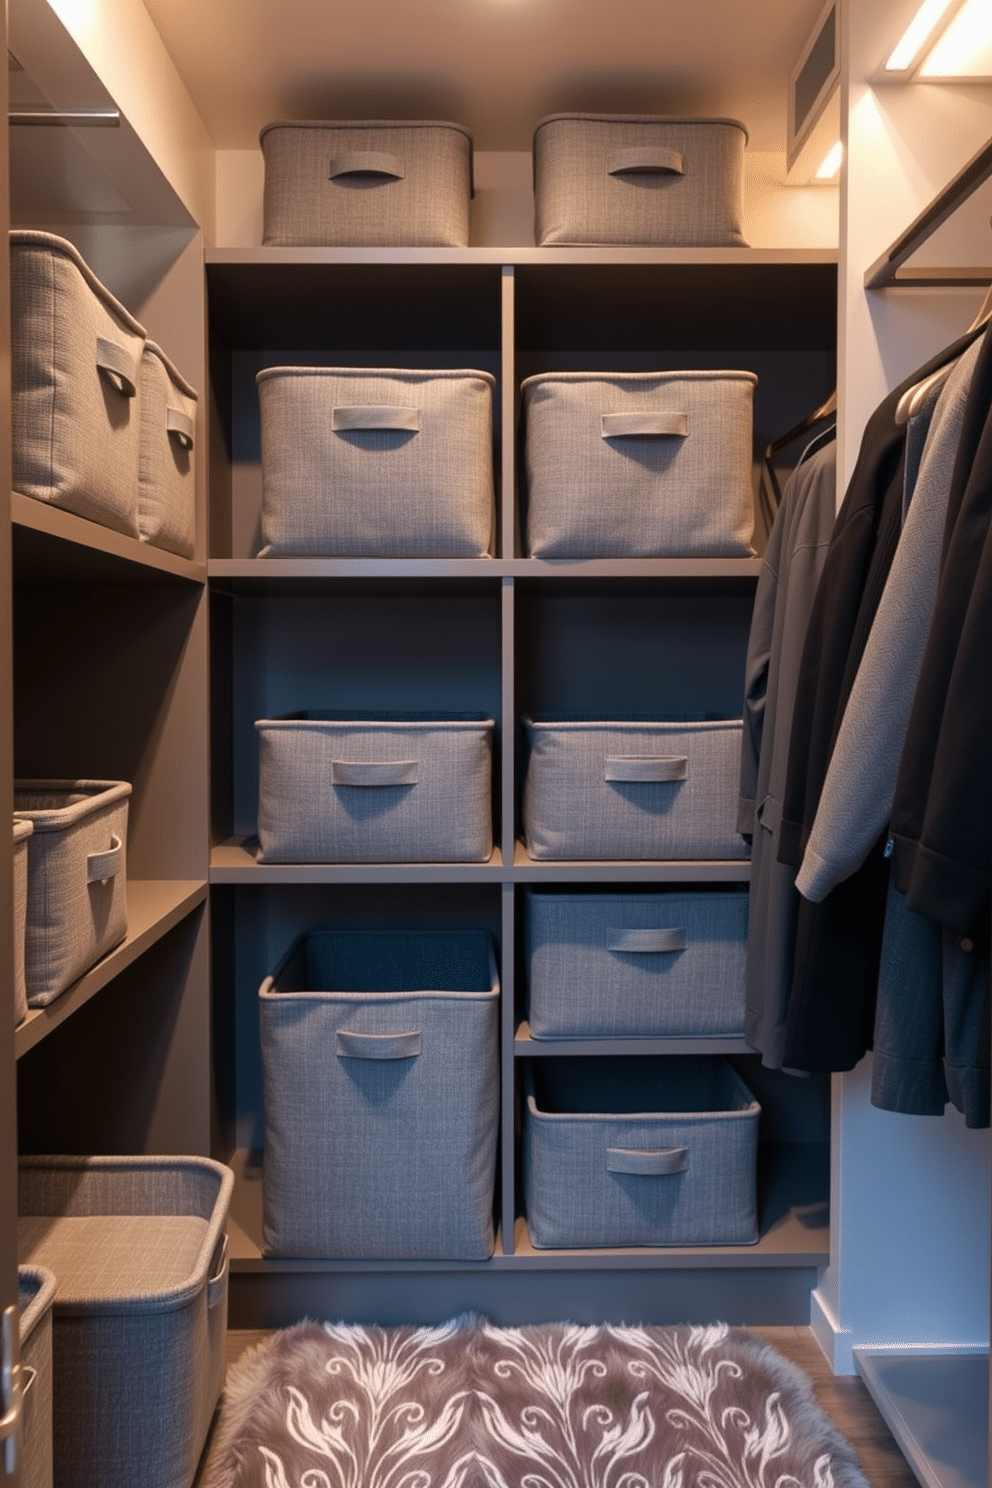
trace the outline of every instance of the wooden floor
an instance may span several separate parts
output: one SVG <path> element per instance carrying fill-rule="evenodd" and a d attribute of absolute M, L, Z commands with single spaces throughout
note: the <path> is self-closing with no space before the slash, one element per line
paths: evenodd
<path fill-rule="evenodd" d="M 820 1404 L 856 1451 L 864 1474 L 871 1488 L 920 1488 L 919 1482 L 907 1463 L 859 1377 L 833 1375 L 810 1329 L 805 1327 L 756 1327 L 751 1330 L 804 1370 L 811 1379 Z M 230 1330 L 227 1336 L 227 1361 L 229 1367 L 239 1359 L 244 1351 L 265 1337 L 266 1333 L 249 1330 Z"/>

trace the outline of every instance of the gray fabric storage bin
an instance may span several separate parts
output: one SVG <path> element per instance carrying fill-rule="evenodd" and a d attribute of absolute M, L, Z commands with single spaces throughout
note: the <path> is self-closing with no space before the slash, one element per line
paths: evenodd
<path fill-rule="evenodd" d="M 277 121 L 264 127 L 259 136 L 264 159 L 263 244 L 267 246 L 467 246 L 469 241 L 469 208 L 472 191 L 472 136 L 462 125 L 435 120 Z"/>
<path fill-rule="evenodd" d="M 256 722 L 259 744 L 258 860 L 264 862 L 486 862 L 493 851 L 491 789 L 493 720 L 481 713 L 373 712 L 304 711 Z"/>
<path fill-rule="evenodd" d="M 144 347 L 140 370 L 140 407 L 141 429 L 139 480 L 139 534 L 147 543 L 191 559 L 194 553 L 196 524 L 194 455 L 196 432 L 197 394 L 156 343 L 148 341 Z"/>
<path fill-rule="evenodd" d="M 742 123 L 731 119 L 676 118 L 661 116 L 567 113 L 548 116 L 537 124 L 534 132 L 535 236 L 537 245 L 614 243 L 638 245 L 744 247 L 743 224 L 744 150 L 748 135 Z"/>
<path fill-rule="evenodd" d="M 486 557 L 491 551 L 495 518 L 493 459 L 493 375 L 472 369 L 362 369 L 287 366 L 263 369 L 258 375 L 262 471 L 261 557 L 309 556 Z"/>
<path fill-rule="evenodd" d="M 55 1482 L 62 1488 L 190 1488 L 224 1379 L 228 1280 L 226 1222 L 234 1180 L 230 1170 L 208 1158 L 183 1157 L 30 1157 L 21 1159 L 19 1183 L 19 1243 L 22 1260 L 51 1269 L 58 1281 L 53 1310 Z"/>
<path fill-rule="evenodd" d="M 33 831 L 28 841 L 28 885 L 25 942 L 25 973 L 28 1004 L 33 1008 L 48 1004 L 127 935 L 126 850 L 130 783 L 92 780 L 14 780 L 14 814 L 31 822 Z"/>
<path fill-rule="evenodd" d="M 752 480 L 754 374 L 743 370 L 622 373 L 560 372 L 535 375 L 522 383 L 527 491 L 526 546 L 531 556 L 580 558 L 626 556 L 753 557 L 754 499 Z"/>
<path fill-rule="evenodd" d="M 20 1346 L 23 1383 L 23 1417 L 21 1467 L 21 1488 L 53 1488 L 53 1399 L 52 1305 L 56 1290 L 56 1278 L 48 1269 L 34 1266 L 20 1266 L 18 1275 Z"/>
<path fill-rule="evenodd" d="M 744 1021 L 744 976 L 748 920 L 747 890 L 608 894 L 555 893 L 529 890 L 525 899 L 529 1027 L 534 1038 L 742 1036 Z"/>
<path fill-rule="evenodd" d="M 27 912 L 28 874 L 28 840 L 33 832 L 33 824 L 26 820 L 15 817 L 13 823 L 13 950 L 14 954 L 13 977 L 14 1014 L 15 1027 L 27 1016 L 28 1009 L 25 972 L 25 943 Z"/>
<path fill-rule="evenodd" d="M 756 1170 L 760 1107 L 728 1061 L 710 1056 L 635 1057 L 565 1058 L 526 1062 L 523 1171 L 528 1231 L 535 1247 L 747 1245 L 758 1240 Z"/>
<path fill-rule="evenodd" d="M 523 830 L 527 852 L 535 859 L 745 859 L 750 848 L 736 830 L 741 720 L 648 716 L 606 721 L 582 715 L 534 715 L 522 719 L 528 748 L 523 797 Z"/>
<path fill-rule="evenodd" d="M 146 334 L 139 323 L 98 280 L 71 242 L 43 232 L 18 230 L 10 233 L 12 482 L 14 490 L 136 538 L 138 534 L 138 487 L 140 420 L 138 409 L 139 367 Z"/>
<path fill-rule="evenodd" d="M 279 1256 L 480 1260 L 491 1255 L 499 1095 L 498 1019 L 499 985 L 492 942 L 484 931 L 314 931 L 299 938 L 259 992 L 265 1116 L 263 1175 L 265 1254 Z"/>

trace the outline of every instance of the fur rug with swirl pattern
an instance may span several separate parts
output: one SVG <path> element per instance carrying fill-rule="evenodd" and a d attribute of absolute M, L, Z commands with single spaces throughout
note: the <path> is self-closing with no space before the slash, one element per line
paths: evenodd
<path fill-rule="evenodd" d="M 868 1488 L 852 1450 L 816 1403 L 810 1382 L 800 1370 L 746 1330 L 719 1325 L 694 1327 L 539 1325 L 506 1329 L 467 1315 L 434 1327 L 383 1328 L 303 1322 L 274 1334 L 241 1358 L 228 1377 L 208 1456 L 204 1488 L 646 1488 Z"/>

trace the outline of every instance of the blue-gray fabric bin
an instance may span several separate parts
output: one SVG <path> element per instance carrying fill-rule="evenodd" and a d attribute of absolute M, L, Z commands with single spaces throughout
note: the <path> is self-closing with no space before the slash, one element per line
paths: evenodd
<path fill-rule="evenodd" d="M 525 1076 L 523 1167 L 527 1224 L 532 1243 L 538 1248 L 735 1245 L 754 1244 L 758 1238 L 756 1172 L 760 1107 L 728 1061 L 713 1056 L 564 1058 L 528 1061 Z"/>
<path fill-rule="evenodd" d="M 56 1277 L 44 1267 L 20 1266 L 18 1276 L 18 1294 L 21 1362 L 23 1385 L 23 1416 L 21 1470 L 21 1488 L 53 1488 L 53 1401 L 52 1305 L 56 1290 Z"/>
<path fill-rule="evenodd" d="M 609 894 L 528 890 L 525 917 L 529 1028 L 534 1038 L 743 1036 L 745 995 L 744 978 L 748 922 L 748 893 L 743 890 Z"/>
<path fill-rule="evenodd" d="M 140 373 L 140 408 L 141 430 L 138 496 L 140 538 L 147 543 L 190 559 L 194 556 L 196 528 L 195 473 L 197 393 L 155 342 L 147 341 L 142 355 Z"/>
<path fill-rule="evenodd" d="M 190 1488 L 224 1380 L 228 1277 L 226 1224 L 233 1184 L 232 1172 L 217 1162 L 199 1157 L 45 1157 L 22 1157 L 19 1178 L 19 1251 L 24 1264 L 41 1265 L 57 1276 L 57 1291 L 53 1306 L 53 1424 L 55 1481 L 59 1488 Z"/>
<path fill-rule="evenodd" d="M 493 720 L 480 713 L 397 712 L 356 714 L 331 711 L 305 711 L 255 722 L 259 743 L 258 859 L 263 862 L 381 862 L 488 861 L 493 851 L 491 785 Z"/>
<path fill-rule="evenodd" d="M 264 1091 L 263 1232 L 266 1255 L 316 1258 L 481 1260 L 491 1255 L 499 1099 L 498 1007 L 499 985 L 492 939 L 484 931 L 327 931 L 308 932 L 297 940 L 259 992 Z"/>
<path fill-rule="evenodd" d="M 535 859 L 645 860 L 746 859 L 750 848 L 736 830 L 741 720 L 718 718 L 631 717 L 609 721 L 578 714 L 536 714 L 523 717 L 528 752 L 523 797 L 523 827 L 526 850 Z"/>

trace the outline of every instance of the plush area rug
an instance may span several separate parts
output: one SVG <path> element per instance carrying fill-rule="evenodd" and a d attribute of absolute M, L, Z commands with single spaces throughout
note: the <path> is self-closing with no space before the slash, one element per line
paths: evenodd
<path fill-rule="evenodd" d="M 726 1327 L 580 1326 L 564 1323 L 504 1329 L 467 1315 L 431 1328 L 386 1328 L 304 1322 L 273 1334 L 241 1359 L 229 1374 L 211 1445 L 204 1488 L 599 1488 L 868 1488 L 853 1452 L 817 1405 L 808 1378 L 772 1348 L 744 1330 Z"/>

